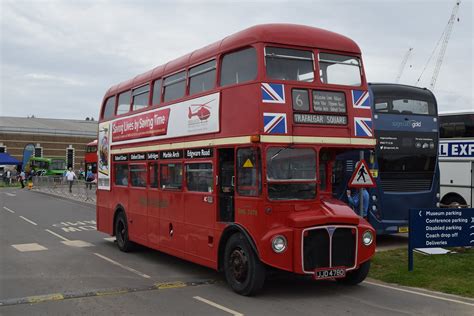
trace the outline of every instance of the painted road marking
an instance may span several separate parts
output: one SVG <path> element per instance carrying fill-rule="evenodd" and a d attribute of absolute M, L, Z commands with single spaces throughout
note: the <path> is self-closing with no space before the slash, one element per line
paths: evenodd
<path fill-rule="evenodd" d="M 9 212 L 14 214 L 16 212 L 4 206 L 3 209 Z"/>
<path fill-rule="evenodd" d="M 43 302 L 50 301 L 55 301 L 64 299 L 64 297 L 63 295 L 59 293 L 54 293 L 56 294 L 40 295 L 36 296 L 32 296 L 28 298 L 28 303 L 32 303 L 30 304 Z"/>
<path fill-rule="evenodd" d="M 88 290 L 81 292 L 75 292 L 57 293 L 17 298 L 0 299 L 0 306 L 8 306 L 24 304 L 29 304 L 63 300 L 79 298 L 113 295 L 119 295 L 129 293 L 134 293 L 138 292 L 162 290 L 176 288 L 171 286 L 167 287 L 157 287 L 157 285 L 164 284 L 179 284 L 179 287 L 188 287 L 204 285 L 208 285 L 216 283 L 216 280 L 209 279 L 207 280 L 192 281 L 184 283 L 179 281 L 177 282 L 172 282 L 156 283 L 152 286 L 136 287 L 115 288 L 92 290 Z"/>
<path fill-rule="evenodd" d="M 134 269 L 127 266 L 121 264 L 109 258 L 98 253 L 93 253 L 97 256 L 107 261 L 124 269 L 138 275 L 148 279 L 151 278 L 150 276 L 140 272 Z"/>
<path fill-rule="evenodd" d="M 175 281 L 177 282 L 158 282 L 154 284 L 154 286 L 155 288 L 160 290 L 165 289 L 179 288 L 186 287 L 187 285 L 186 283 L 179 281 Z"/>
<path fill-rule="evenodd" d="M 116 240 L 116 238 L 114 237 L 109 237 L 105 238 L 102 238 L 105 240 L 111 242 L 115 242 Z"/>
<path fill-rule="evenodd" d="M 213 302 L 209 300 L 203 298 L 199 296 L 194 296 L 193 298 L 207 304 L 224 311 L 228 313 L 232 314 L 236 316 L 242 316 L 245 314 L 240 313 L 228 308 Z"/>
<path fill-rule="evenodd" d="M 52 225 L 52 226 L 61 228 L 64 232 L 76 232 L 87 231 L 96 230 L 96 221 L 94 220 L 85 220 L 83 221 L 67 222 L 63 222 L 55 224 Z"/>
<path fill-rule="evenodd" d="M 45 229 L 45 231 L 46 231 L 65 241 L 68 242 L 66 241 L 70 241 L 70 240 L 52 231 L 48 229 Z"/>
<path fill-rule="evenodd" d="M 36 226 L 37 226 L 37 223 L 34 222 L 22 216 L 19 216 L 19 217 L 28 222 Z"/>
<path fill-rule="evenodd" d="M 14 197 L 17 195 L 15 194 L 5 192 L 5 194 L 9 196 Z"/>
<path fill-rule="evenodd" d="M 68 246 L 77 247 L 93 247 L 94 245 L 88 242 L 80 240 L 71 240 L 67 241 L 64 241 L 60 242 Z"/>
<path fill-rule="evenodd" d="M 375 286 L 377 286 L 390 289 L 408 293 L 427 297 L 451 302 L 470 306 L 474 306 L 474 303 L 471 303 L 459 300 L 444 297 L 440 296 L 433 295 L 420 292 L 401 288 L 391 286 L 382 284 L 365 281 L 364 283 Z"/>
<path fill-rule="evenodd" d="M 22 244 L 10 245 L 19 251 L 21 252 L 40 251 L 49 249 L 37 243 L 29 243 L 27 244 Z"/>

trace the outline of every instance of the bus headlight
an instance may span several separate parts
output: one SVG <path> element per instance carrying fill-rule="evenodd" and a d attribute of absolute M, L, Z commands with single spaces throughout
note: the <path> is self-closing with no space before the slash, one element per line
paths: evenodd
<path fill-rule="evenodd" d="M 276 235 L 272 240 L 272 248 L 275 253 L 281 253 L 285 251 L 287 247 L 287 241 L 285 237 L 281 235 Z"/>
<path fill-rule="evenodd" d="M 436 205 L 437 208 L 440 208 L 440 202 L 437 202 Z"/>
<path fill-rule="evenodd" d="M 372 209 L 374 212 L 378 210 L 377 209 L 376 205 L 372 205 Z"/>
<path fill-rule="evenodd" d="M 440 197 L 440 193 L 437 193 L 436 196 L 436 197 L 439 201 Z"/>
<path fill-rule="evenodd" d="M 373 194 L 372 199 L 374 202 L 377 201 L 377 197 L 378 196 L 374 195 Z"/>
<path fill-rule="evenodd" d="M 364 232 L 362 236 L 362 241 L 365 246 L 370 246 L 372 244 L 373 240 L 373 233 L 369 230 L 368 230 Z"/>

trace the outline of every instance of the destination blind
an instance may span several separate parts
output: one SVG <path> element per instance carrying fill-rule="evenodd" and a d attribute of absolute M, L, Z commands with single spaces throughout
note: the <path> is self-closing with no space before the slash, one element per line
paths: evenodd
<path fill-rule="evenodd" d="M 321 114 L 299 113 L 294 113 L 294 123 L 305 124 L 309 124 L 332 125 L 347 125 L 347 117 L 345 116 L 327 115 Z"/>

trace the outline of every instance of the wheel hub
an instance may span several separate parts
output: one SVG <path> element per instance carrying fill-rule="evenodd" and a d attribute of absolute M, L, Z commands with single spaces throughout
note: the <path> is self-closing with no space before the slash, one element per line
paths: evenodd
<path fill-rule="evenodd" d="M 230 262 L 231 270 L 235 279 L 239 282 L 242 282 L 246 280 L 248 272 L 248 259 L 246 253 L 241 249 L 235 249 L 232 253 L 230 257 Z"/>

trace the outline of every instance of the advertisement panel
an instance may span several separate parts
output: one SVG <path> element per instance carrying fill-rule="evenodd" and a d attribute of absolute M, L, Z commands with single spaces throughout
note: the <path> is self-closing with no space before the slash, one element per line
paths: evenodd
<path fill-rule="evenodd" d="M 210 133 L 219 131 L 219 104 L 220 94 L 216 93 L 194 99 L 138 114 L 125 118 L 116 120 L 112 122 L 112 145 L 117 145 L 186 136 L 196 135 Z"/>
<path fill-rule="evenodd" d="M 98 189 L 105 190 L 110 190 L 110 138 L 111 134 L 110 129 L 110 122 L 106 122 L 99 124 L 98 148 L 97 152 L 98 156 Z"/>

